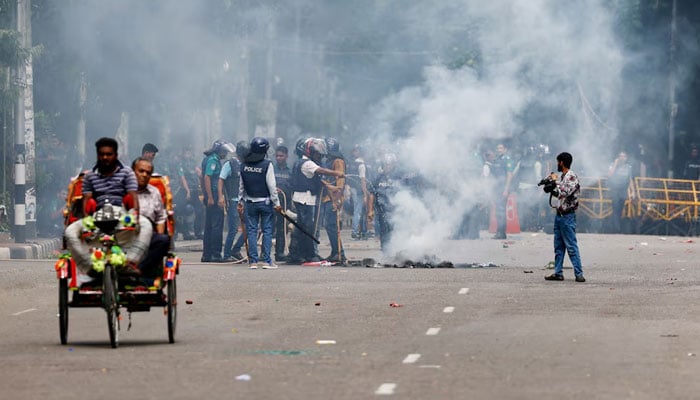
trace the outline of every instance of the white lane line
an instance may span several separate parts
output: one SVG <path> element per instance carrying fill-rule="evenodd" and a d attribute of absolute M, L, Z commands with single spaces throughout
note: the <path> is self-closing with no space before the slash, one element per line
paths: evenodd
<path fill-rule="evenodd" d="M 11 314 L 14 316 L 18 316 L 22 314 L 38 310 L 34 308 L 30 308 L 32 309 L 29 309 L 18 312 Z"/>
<path fill-rule="evenodd" d="M 459 290 L 458 294 L 467 294 L 469 290 L 469 288 L 463 288 Z"/>
<path fill-rule="evenodd" d="M 429 328 L 426 333 L 426 335 L 437 335 L 439 332 L 441 328 L 437 327 L 432 327 L 434 328 Z"/>
<path fill-rule="evenodd" d="M 397 385 L 394 383 L 384 383 L 379 386 L 379 387 L 375 392 L 376 395 L 393 395 L 395 389 Z"/>
<path fill-rule="evenodd" d="M 406 357 L 403 361 L 404 364 L 409 364 L 414 363 L 422 356 L 419 354 L 410 354 L 406 356 Z"/>
<path fill-rule="evenodd" d="M 455 307 L 449 306 L 447 308 L 446 306 L 443 310 L 444 313 L 452 313 L 454 311 Z"/>
<path fill-rule="evenodd" d="M 439 369 L 442 367 L 439 365 L 420 365 L 419 368 L 434 369 Z"/>

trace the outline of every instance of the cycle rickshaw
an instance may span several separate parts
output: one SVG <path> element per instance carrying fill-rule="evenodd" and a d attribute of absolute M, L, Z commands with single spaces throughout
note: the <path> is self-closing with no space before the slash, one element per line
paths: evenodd
<path fill-rule="evenodd" d="M 102 260 L 104 267 L 100 286 L 84 286 L 81 281 L 85 276 L 81 274 L 75 261 L 68 252 L 65 236 L 63 240 L 63 252 L 54 266 L 59 283 L 58 294 L 58 311 L 61 345 L 68 342 L 69 308 L 103 308 L 107 315 L 110 343 L 112 348 L 118 347 L 118 336 L 121 319 L 120 308 L 124 308 L 129 314 L 129 321 L 132 313 L 150 311 L 150 307 L 163 307 L 167 320 L 168 338 L 170 343 L 174 343 L 175 338 L 177 311 L 176 277 L 179 273 L 181 260 L 172 252 L 175 222 L 172 197 L 167 176 L 153 175 L 148 183 L 159 189 L 167 215 L 167 233 L 170 237 L 170 250 L 162 265 L 162 277 L 148 279 L 119 275 L 120 261 L 125 261 L 125 256 L 121 251 L 118 238 L 123 233 L 132 229 L 128 214 L 113 215 L 111 207 L 106 206 L 96 211 L 89 221 L 94 221 L 95 243 L 97 244 L 92 251 L 92 259 Z M 65 227 L 80 218 L 84 218 L 82 202 L 82 185 L 84 172 L 70 182 L 64 211 Z"/>

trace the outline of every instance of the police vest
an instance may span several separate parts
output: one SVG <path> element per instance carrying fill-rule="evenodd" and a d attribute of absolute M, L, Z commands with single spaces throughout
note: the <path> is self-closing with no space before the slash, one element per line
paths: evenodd
<path fill-rule="evenodd" d="M 310 191 L 312 195 L 316 195 L 320 194 L 322 184 L 319 176 L 315 174 L 312 178 L 308 178 L 302 173 L 301 168 L 305 162 L 314 162 L 308 159 L 301 159 L 296 161 L 292 169 L 292 192 L 303 192 Z"/>
<path fill-rule="evenodd" d="M 285 168 L 275 168 L 275 175 L 277 187 L 284 191 L 289 190 L 291 182 L 291 171 L 285 164 Z"/>
<path fill-rule="evenodd" d="M 272 161 L 265 159 L 260 161 L 251 163 L 247 162 L 241 165 L 240 175 L 244 185 L 245 191 L 248 197 L 257 198 L 261 198 L 270 197 L 270 193 L 267 184 L 266 179 L 267 171 Z"/>
<path fill-rule="evenodd" d="M 231 169 L 231 173 L 224 181 L 224 188 L 229 200 L 234 199 L 238 197 L 240 177 L 239 173 L 241 163 L 236 159 L 232 159 L 227 161 Z"/>

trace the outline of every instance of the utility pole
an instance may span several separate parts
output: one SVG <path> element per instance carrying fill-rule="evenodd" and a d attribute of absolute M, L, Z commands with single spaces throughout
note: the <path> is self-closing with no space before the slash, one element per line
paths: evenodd
<path fill-rule="evenodd" d="M 81 167 L 82 167 L 86 157 L 86 116 L 87 94 L 87 85 L 85 72 L 81 72 L 81 78 L 79 92 L 79 117 L 77 133 L 76 144 Z"/>
<path fill-rule="evenodd" d="M 14 149 L 15 153 L 14 178 L 15 190 L 14 221 L 14 237 L 16 243 L 26 243 L 26 205 L 25 201 L 26 179 L 26 160 L 24 126 L 25 121 L 24 114 L 24 88 L 26 87 L 25 76 L 25 71 L 24 59 L 17 62 L 15 79 L 18 87 L 18 97 L 16 101 L 15 118 L 15 142 Z M 24 48 L 24 4 L 23 0 L 17 0 L 17 8 L 16 21 L 20 39 L 20 45 Z"/>
<path fill-rule="evenodd" d="M 676 102 L 676 73 L 677 27 L 676 21 L 677 11 L 677 0 L 673 0 L 672 5 L 671 26 L 669 60 L 669 127 L 668 158 L 668 178 L 673 178 L 674 156 L 675 128 L 675 121 L 678 110 L 678 105 Z"/>

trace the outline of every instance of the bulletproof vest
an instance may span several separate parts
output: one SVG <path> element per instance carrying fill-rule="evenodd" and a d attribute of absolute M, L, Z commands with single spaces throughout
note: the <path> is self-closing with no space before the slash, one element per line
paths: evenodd
<path fill-rule="evenodd" d="M 224 180 L 224 188 L 229 199 L 233 199 L 238 197 L 240 177 L 239 173 L 240 169 L 240 162 L 236 159 L 232 159 L 228 161 L 231 169 L 231 173 L 228 178 Z"/>
<path fill-rule="evenodd" d="M 291 171 L 285 164 L 285 168 L 275 167 L 275 176 L 277 185 L 281 190 L 285 191 L 289 190 L 291 183 Z"/>
<path fill-rule="evenodd" d="M 373 191 L 375 195 L 375 202 L 377 206 L 377 211 L 381 213 L 390 211 L 391 207 L 391 199 L 395 193 L 397 183 L 398 183 L 394 176 L 386 174 L 382 174 L 373 182 Z"/>
<path fill-rule="evenodd" d="M 508 161 L 508 156 L 504 155 L 505 156 L 500 156 L 495 159 L 492 164 L 491 169 L 491 173 L 494 178 L 506 180 L 507 172 L 506 170 Z"/>
<path fill-rule="evenodd" d="M 359 166 L 365 162 L 358 162 L 353 160 L 346 163 L 346 174 L 347 178 L 346 181 L 349 186 L 356 189 L 361 189 L 361 180 L 359 177 Z"/>
<path fill-rule="evenodd" d="M 301 171 L 301 168 L 304 163 L 312 160 L 306 159 L 298 159 L 295 163 L 292 169 L 291 183 L 293 192 L 303 192 L 310 191 L 312 195 L 316 195 L 320 194 L 322 185 L 320 177 L 316 174 L 310 179 L 305 176 Z"/>
<path fill-rule="evenodd" d="M 270 197 L 270 193 L 267 185 L 266 178 L 267 173 L 271 160 L 264 159 L 257 162 L 246 162 L 241 165 L 241 176 L 247 196 L 257 198 Z"/>
<path fill-rule="evenodd" d="M 541 177 L 537 177 L 535 174 L 535 159 L 529 156 L 524 158 L 520 161 L 518 172 L 518 176 L 517 178 L 519 182 L 523 182 L 535 184 Z"/>

